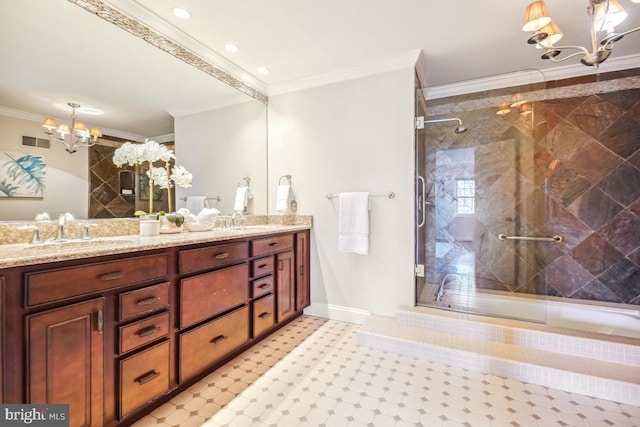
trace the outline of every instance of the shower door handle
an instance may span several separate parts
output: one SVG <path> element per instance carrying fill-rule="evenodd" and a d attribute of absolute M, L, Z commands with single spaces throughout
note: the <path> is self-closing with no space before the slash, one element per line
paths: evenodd
<path fill-rule="evenodd" d="M 419 203 L 418 208 L 419 206 L 419 212 L 421 212 L 421 219 L 417 226 L 419 228 L 423 227 L 426 221 L 426 214 L 425 210 L 426 206 L 426 184 L 424 178 L 417 174 L 417 180 L 421 183 L 422 187 Z"/>

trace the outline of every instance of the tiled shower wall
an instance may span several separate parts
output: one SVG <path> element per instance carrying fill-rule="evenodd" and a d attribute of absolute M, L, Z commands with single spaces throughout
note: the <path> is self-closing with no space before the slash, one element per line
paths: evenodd
<path fill-rule="evenodd" d="M 138 167 L 126 166 L 119 168 L 113 163 L 113 154 L 123 141 L 116 141 L 104 140 L 89 148 L 89 218 L 120 218 L 133 217 L 135 210 L 149 211 L 149 199 L 141 200 L 139 191 L 140 185 L 138 174 Z M 168 210 L 168 205 L 165 195 L 166 191 L 155 186 L 153 211 Z M 131 190 L 132 194 L 124 194 L 122 190 L 123 186 Z M 160 161 L 156 166 L 163 166 Z M 173 145 L 168 146 L 173 150 Z"/>
<path fill-rule="evenodd" d="M 120 173 L 122 170 L 115 165 L 112 160 L 117 146 L 94 145 L 89 151 L 89 172 L 90 176 L 89 215 L 90 218 L 109 218 L 132 217 L 135 211 L 135 194 L 129 195 L 121 194 L 120 187 Z M 128 167 L 129 171 L 133 171 L 133 167 Z"/>
<path fill-rule="evenodd" d="M 500 90 L 427 102 L 427 119 L 458 116 L 469 129 L 465 134 L 453 134 L 451 124 L 425 127 L 425 159 L 429 206 L 427 226 L 435 236 L 426 246 L 427 281 L 439 283 L 447 273 L 457 273 L 465 286 L 484 289 L 622 303 L 640 304 L 640 69 L 623 72 Z M 532 98 L 533 114 L 522 117 L 516 108 L 503 116 L 496 115 L 497 101 L 517 94 Z M 460 180 L 474 180 L 473 213 L 460 213 Z M 497 239 L 498 234 L 530 236 L 563 236 L 563 243 L 504 241 Z"/>

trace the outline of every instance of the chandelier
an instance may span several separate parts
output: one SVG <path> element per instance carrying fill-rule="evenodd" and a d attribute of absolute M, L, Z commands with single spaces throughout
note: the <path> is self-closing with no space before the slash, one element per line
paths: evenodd
<path fill-rule="evenodd" d="M 75 110 L 81 106 L 75 102 L 66 104 L 72 109 L 71 120 L 71 126 L 63 124 L 58 125 L 53 118 L 46 118 L 42 126 L 45 128 L 45 132 L 50 138 L 54 138 L 62 143 L 66 147 L 66 151 L 71 154 L 75 152 L 77 147 L 90 147 L 94 145 L 99 137 L 102 137 L 102 131 L 98 128 L 87 129 L 83 122 L 76 121 L 76 117 Z"/>
<path fill-rule="evenodd" d="M 545 50 L 541 58 L 550 60 L 554 62 L 561 62 L 577 56 L 581 56 L 580 62 L 587 66 L 593 66 L 596 70 L 599 64 L 605 61 L 610 55 L 615 43 L 630 33 L 640 30 L 639 27 L 620 33 L 614 33 L 614 27 L 626 19 L 627 14 L 617 0 L 588 0 L 587 13 L 590 19 L 591 48 L 580 46 L 556 46 L 555 44 L 564 36 L 557 25 L 552 21 L 544 1 L 536 1 L 530 4 L 526 10 L 522 29 L 526 32 L 533 32 L 532 36 L 528 39 L 528 43 L 536 46 L 536 48 Z M 566 51 L 578 51 L 559 58 L 555 57 Z M 640 0 L 631 0 L 635 3 L 640 2 Z"/>

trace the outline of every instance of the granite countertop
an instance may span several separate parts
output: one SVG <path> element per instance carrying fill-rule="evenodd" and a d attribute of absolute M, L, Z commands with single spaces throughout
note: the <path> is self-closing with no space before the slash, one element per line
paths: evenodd
<path fill-rule="evenodd" d="M 185 232 L 146 237 L 135 235 L 125 235 L 110 237 L 97 237 L 87 241 L 75 239 L 64 242 L 47 241 L 42 244 L 21 243 L 0 245 L 0 268 L 5 268 L 92 257 L 195 244 L 222 241 L 239 238 L 267 235 L 275 233 L 299 231 L 311 228 L 310 224 L 296 224 L 292 225 L 272 224 L 260 224 L 231 229 L 215 228 L 211 231 Z"/>

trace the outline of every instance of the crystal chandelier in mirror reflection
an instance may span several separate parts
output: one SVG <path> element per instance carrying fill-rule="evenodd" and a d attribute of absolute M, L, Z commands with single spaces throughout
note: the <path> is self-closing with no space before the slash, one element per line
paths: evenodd
<path fill-rule="evenodd" d="M 527 42 L 545 51 L 541 58 L 550 60 L 554 62 L 561 62 L 574 57 L 581 57 L 580 62 L 587 66 L 592 66 L 597 69 L 599 64 L 605 61 L 610 55 L 615 43 L 621 40 L 625 35 L 638 31 L 640 27 L 635 28 L 619 33 L 615 33 L 615 27 L 621 23 L 627 18 L 627 14 L 617 0 L 588 0 L 587 13 L 590 19 L 590 31 L 591 44 L 589 48 L 581 46 L 557 46 L 556 43 L 564 36 L 559 28 L 552 20 L 546 5 L 544 1 L 535 1 L 528 6 L 525 13 L 522 30 L 533 33 Z M 576 51 L 563 57 L 557 57 L 566 51 Z M 635 4 L 640 0 L 632 0 Z"/>
<path fill-rule="evenodd" d="M 92 146 L 97 142 L 98 138 L 102 137 L 102 131 L 96 127 L 88 129 L 85 124 L 76 120 L 76 109 L 80 108 L 79 104 L 71 102 L 67 104 L 72 110 L 70 126 L 63 123 L 58 125 L 53 118 L 46 118 L 42 126 L 45 128 L 45 133 L 52 139 L 57 140 L 66 146 L 66 151 L 71 154 L 75 152 L 77 147 L 86 148 Z"/>

